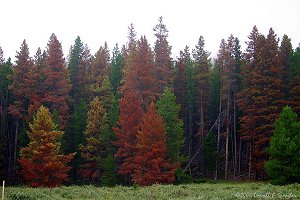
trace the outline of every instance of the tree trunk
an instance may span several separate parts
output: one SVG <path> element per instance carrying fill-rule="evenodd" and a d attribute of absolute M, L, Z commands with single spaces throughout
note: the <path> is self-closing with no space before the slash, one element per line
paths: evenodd
<path fill-rule="evenodd" d="M 240 137 L 239 140 L 239 161 L 238 170 L 238 174 L 241 175 L 241 166 L 242 162 L 241 164 L 242 160 L 242 154 L 241 156 L 242 152 L 242 149 L 241 151 L 242 147 L 242 141 Z"/>
<path fill-rule="evenodd" d="M 249 152 L 249 159 L 248 174 L 248 179 L 251 180 L 251 176 L 252 164 L 252 143 L 251 141 L 250 145 L 249 149 L 250 147 Z"/>
<path fill-rule="evenodd" d="M 230 127 L 229 129 L 230 123 L 230 96 L 229 87 L 228 89 L 227 106 L 226 123 L 226 148 L 225 152 L 226 150 L 225 161 L 225 180 L 227 180 L 228 176 L 228 170 L 229 154 L 229 137 Z"/>
<path fill-rule="evenodd" d="M 221 100 L 220 98 L 219 104 L 219 108 L 218 123 L 217 139 L 217 156 L 219 152 L 220 138 L 221 122 L 221 115 L 222 107 L 221 109 L 222 105 Z M 217 180 L 218 178 L 218 159 L 217 157 L 215 167 L 215 171 L 214 180 Z"/>

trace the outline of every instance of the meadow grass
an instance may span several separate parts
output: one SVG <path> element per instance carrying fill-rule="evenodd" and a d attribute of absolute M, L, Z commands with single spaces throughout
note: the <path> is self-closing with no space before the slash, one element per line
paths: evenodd
<path fill-rule="evenodd" d="M 203 183 L 193 184 L 171 185 L 155 185 L 147 187 L 127 187 L 121 186 L 111 187 L 97 187 L 89 185 L 83 186 L 73 186 L 53 188 L 39 188 L 17 187 L 6 187 L 5 200 L 11 199 L 16 200 L 61 200 L 65 199 L 80 200 L 93 200 L 97 199 L 112 200 L 155 200 L 186 199 L 190 200 L 199 199 L 300 199 L 300 184 L 295 184 L 284 186 L 275 186 L 268 183 L 239 183 L 232 182 L 228 183 Z"/>

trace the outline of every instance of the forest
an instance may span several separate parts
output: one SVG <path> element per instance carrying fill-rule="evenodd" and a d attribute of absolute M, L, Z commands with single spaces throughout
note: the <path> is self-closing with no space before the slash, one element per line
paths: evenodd
<path fill-rule="evenodd" d="M 261 181 L 272 180 L 275 184 L 300 183 L 300 46 L 293 49 L 290 39 L 286 34 L 280 39 L 271 27 L 265 36 L 255 25 L 249 34 L 246 51 L 242 51 L 239 39 L 233 35 L 221 40 L 217 56 L 214 59 L 205 47 L 205 40 L 202 35 L 193 48 L 186 46 L 175 59 L 170 56 L 172 48 L 168 41 L 168 30 L 161 16 L 153 29 L 156 40 L 152 48 L 145 35 L 138 37 L 133 24 L 128 27 L 128 42 L 120 47 L 117 43 L 111 52 L 105 42 L 95 54 L 91 55 L 89 47 L 78 36 L 70 49 L 68 56 L 64 57 L 61 44 L 55 34 L 51 35 L 45 50 L 38 48 L 34 57 L 30 56 L 29 47 L 25 39 L 17 52 L 15 62 L 9 58 L 5 59 L 0 46 L 0 179 L 11 185 L 25 184 L 32 187 L 54 187 L 64 185 L 79 185 L 90 184 L 98 186 L 135 185 L 144 186 L 158 184 L 186 183 L 201 179 L 228 180 L 242 181 L 246 180 Z"/>

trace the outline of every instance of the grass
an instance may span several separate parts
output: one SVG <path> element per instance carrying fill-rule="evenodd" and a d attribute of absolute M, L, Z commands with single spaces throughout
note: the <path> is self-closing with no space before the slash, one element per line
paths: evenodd
<path fill-rule="evenodd" d="M 190 200 L 199 199 L 300 199 L 300 184 L 296 184 L 284 186 L 276 186 L 266 183 L 202 183 L 198 184 L 168 185 L 155 185 L 147 187 L 130 187 L 118 186 L 110 188 L 106 187 L 82 186 L 74 186 L 54 188 L 39 188 L 17 187 L 10 187 L 6 188 L 5 199 L 22 200 L 61 200 L 66 199 L 81 200 L 93 200 L 97 199 L 112 200 L 136 200 L 153 200 L 186 199 Z"/>

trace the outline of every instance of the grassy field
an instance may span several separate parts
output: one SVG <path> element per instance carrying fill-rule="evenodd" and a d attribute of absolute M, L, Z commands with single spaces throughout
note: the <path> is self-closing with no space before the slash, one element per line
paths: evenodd
<path fill-rule="evenodd" d="M 111 188 L 88 186 L 79 186 L 61 187 L 52 189 L 46 188 L 40 188 L 38 189 L 22 187 L 10 187 L 6 188 L 5 199 L 22 200 L 51 200 L 72 199 L 76 200 L 83 199 L 81 200 L 91 199 L 102 199 L 107 200 L 111 199 L 130 200 L 143 200 L 186 199 L 190 200 L 195 199 L 300 199 L 300 184 L 296 184 L 285 186 L 275 186 L 265 183 L 201 183 L 199 184 L 175 185 L 155 185 L 148 187 L 127 187 L 119 186 Z"/>

